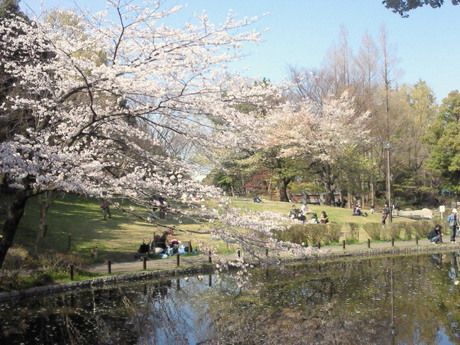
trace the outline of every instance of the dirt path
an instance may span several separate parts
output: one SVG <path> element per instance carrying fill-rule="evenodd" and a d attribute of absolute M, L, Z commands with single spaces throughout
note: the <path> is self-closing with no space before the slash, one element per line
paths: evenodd
<path fill-rule="evenodd" d="M 368 242 L 346 245 L 345 251 L 341 245 L 326 246 L 321 248 L 321 257 L 344 255 L 361 255 L 367 253 L 374 254 L 393 249 L 397 252 L 405 250 L 415 250 L 418 248 L 421 252 L 438 250 L 458 250 L 460 247 L 460 242 L 452 244 L 446 243 L 435 245 L 426 239 L 420 239 L 417 246 L 415 241 L 395 241 L 393 248 L 391 242 L 371 242 L 369 249 Z M 163 259 L 147 260 L 147 271 L 156 271 L 173 270 L 177 268 L 177 256 L 173 256 Z M 115 262 L 111 263 L 111 273 L 117 273 L 137 272 L 143 270 L 143 260 L 135 260 L 128 262 Z M 187 268 L 201 266 L 209 262 L 207 255 L 196 255 L 192 256 L 180 256 L 180 268 Z M 105 263 L 88 267 L 88 271 L 96 273 L 108 273 L 108 265 Z M 229 259 L 233 259 L 237 258 L 237 254 L 225 256 Z"/>

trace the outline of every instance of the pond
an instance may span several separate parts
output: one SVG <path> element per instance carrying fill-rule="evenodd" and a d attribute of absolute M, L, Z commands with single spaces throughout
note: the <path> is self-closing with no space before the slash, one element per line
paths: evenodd
<path fill-rule="evenodd" d="M 231 274 L 199 276 L 159 281 L 144 281 L 107 288 L 96 289 L 29 299 L 18 302 L 0 304 L 0 344 L 354 344 L 460 344 L 460 285 L 458 280 L 460 257 L 456 252 L 430 255 L 358 260 L 339 262 L 299 264 L 267 269 L 255 269 L 244 287 L 240 290 Z"/>

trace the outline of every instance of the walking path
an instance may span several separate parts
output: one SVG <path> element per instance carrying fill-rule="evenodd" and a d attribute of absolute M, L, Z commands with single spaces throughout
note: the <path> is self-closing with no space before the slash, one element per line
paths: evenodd
<path fill-rule="evenodd" d="M 347 245 L 344 250 L 342 245 L 334 245 L 322 247 L 319 254 L 315 258 L 332 258 L 351 256 L 397 254 L 413 252 L 429 252 L 455 250 L 460 250 L 460 242 L 454 243 L 432 244 L 428 239 L 420 239 L 417 245 L 415 240 L 411 241 L 394 241 L 394 248 L 391 242 L 384 241 L 370 242 L 370 249 L 367 242 Z M 148 271 L 170 271 L 178 268 L 176 256 L 172 256 L 165 259 L 151 259 L 146 261 L 146 267 Z M 138 272 L 143 270 L 143 259 L 127 262 L 111 263 L 111 273 L 119 273 Z M 208 255 L 196 255 L 192 256 L 180 256 L 180 268 L 185 269 L 195 267 L 200 267 L 209 263 Z M 108 265 L 105 263 L 92 266 L 87 269 L 91 272 L 103 274 L 108 272 Z M 229 260 L 236 259 L 237 253 L 224 256 Z M 285 257 L 288 261 L 294 259 L 294 257 Z M 245 253 L 242 253 L 243 258 Z"/>
<path fill-rule="evenodd" d="M 105 276 L 81 281 L 77 281 L 64 284 L 55 284 L 36 287 L 24 290 L 4 292 L 0 292 L 0 301 L 25 298 L 63 292 L 78 289 L 92 288 L 96 286 L 104 286 L 108 284 L 119 283 L 142 279 L 157 279 L 164 277 L 199 274 L 212 272 L 213 267 L 209 264 L 207 255 L 197 255 L 193 256 L 180 256 L 180 267 L 177 267 L 177 257 L 173 256 L 166 259 L 148 260 L 146 270 L 143 269 L 143 261 L 112 263 L 111 272 L 116 274 L 108 275 L 107 264 L 101 264 L 90 267 L 89 271 L 106 275 Z M 286 262 L 321 259 L 341 260 L 347 257 L 406 254 L 433 253 L 460 250 L 460 242 L 454 243 L 447 243 L 435 245 L 425 239 L 419 240 L 418 247 L 415 241 L 396 241 L 393 247 L 391 242 L 379 242 L 371 243 L 371 248 L 368 248 L 368 242 L 349 245 L 344 250 L 342 246 L 336 245 L 323 247 L 318 255 L 306 258 L 297 258 L 288 255 L 282 256 L 281 261 Z M 238 258 L 236 253 L 224 257 L 229 259 Z"/>

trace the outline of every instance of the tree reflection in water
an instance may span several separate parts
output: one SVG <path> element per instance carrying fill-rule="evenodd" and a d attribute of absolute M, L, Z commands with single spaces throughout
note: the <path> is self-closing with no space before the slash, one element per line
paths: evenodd
<path fill-rule="evenodd" d="M 460 286 L 458 282 L 459 255 L 453 253 L 426 256 L 378 259 L 309 265 L 300 265 L 254 270 L 247 286 L 241 291 L 229 275 L 204 279 L 176 279 L 172 281 L 134 283 L 106 289 L 100 289 L 27 300 L 18 303 L 0 304 L 0 338 L 2 344 L 249 344 L 454 344 L 460 343 Z"/>

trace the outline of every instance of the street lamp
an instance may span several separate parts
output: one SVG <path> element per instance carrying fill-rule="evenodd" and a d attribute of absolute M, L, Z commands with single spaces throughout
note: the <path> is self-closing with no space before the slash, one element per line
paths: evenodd
<path fill-rule="evenodd" d="M 384 144 L 384 148 L 386 152 L 386 173 L 387 171 L 386 178 L 386 186 L 387 194 L 388 206 L 390 210 L 389 217 L 390 224 L 392 221 L 392 214 L 391 193 L 391 180 L 390 161 L 390 157 L 391 143 L 387 142 Z"/>

